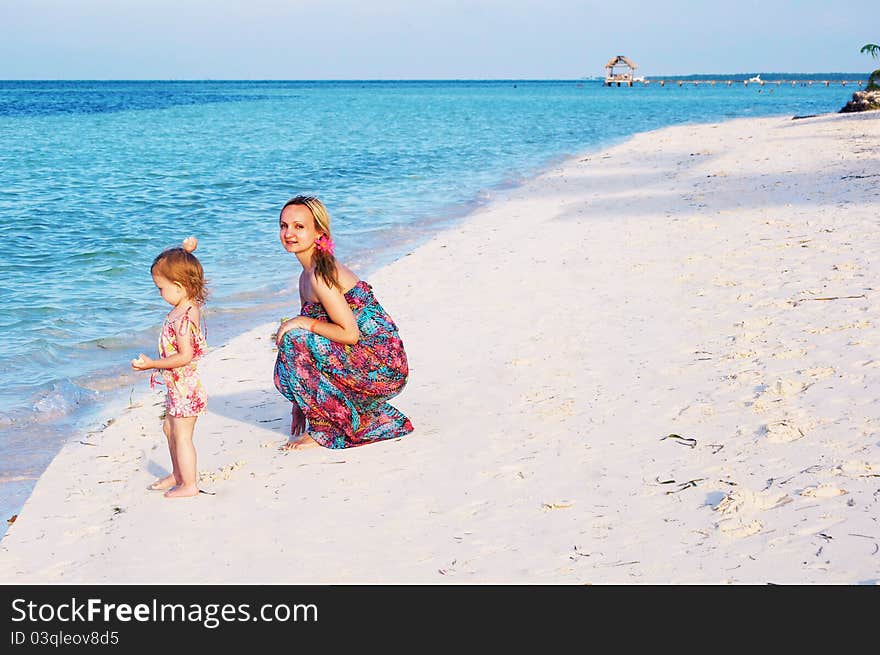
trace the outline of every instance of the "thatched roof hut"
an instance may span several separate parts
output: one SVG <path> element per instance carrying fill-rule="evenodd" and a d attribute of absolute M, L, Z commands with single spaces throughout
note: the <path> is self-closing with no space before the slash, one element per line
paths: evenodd
<path fill-rule="evenodd" d="M 628 67 L 632 70 L 636 69 L 637 65 L 633 61 L 626 57 L 621 55 L 617 55 L 619 56 L 614 57 L 607 63 L 605 67 L 609 70 L 613 69 L 617 65 L 623 65 Z"/>
<path fill-rule="evenodd" d="M 613 83 L 617 83 L 618 87 L 622 82 L 632 86 L 633 76 L 633 72 L 638 66 L 626 56 L 618 55 L 609 60 L 605 66 L 606 72 L 605 84 L 610 86 Z M 618 68 L 620 72 L 616 72 L 614 68 Z"/>

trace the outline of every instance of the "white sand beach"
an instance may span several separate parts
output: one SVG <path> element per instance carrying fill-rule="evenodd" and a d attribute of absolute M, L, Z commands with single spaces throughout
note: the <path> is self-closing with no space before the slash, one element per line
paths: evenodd
<path fill-rule="evenodd" d="M 645 133 L 606 150 L 579 156 L 516 188 L 369 278 L 379 300 L 399 325 L 410 358 L 411 382 L 393 403 L 411 418 L 416 431 L 404 439 L 347 450 L 277 451 L 286 437 L 290 406 L 272 385 L 274 325 L 266 324 L 212 349 L 201 365 L 210 407 L 195 429 L 203 495 L 170 501 L 144 488 L 170 466 L 160 422 L 162 391 L 148 392 L 146 375 L 134 403 L 100 432 L 73 436 L 41 477 L 17 520 L 0 543 L 0 583 L 211 583 L 370 584 L 374 583 L 731 584 L 798 583 L 877 584 L 880 580 L 880 316 L 875 285 L 880 277 L 880 112 L 795 119 L 781 117 L 673 127 Z"/>

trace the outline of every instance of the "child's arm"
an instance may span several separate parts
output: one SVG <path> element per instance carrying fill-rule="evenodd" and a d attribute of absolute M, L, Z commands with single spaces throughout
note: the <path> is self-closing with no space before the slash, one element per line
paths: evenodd
<path fill-rule="evenodd" d="M 160 369 L 169 369 L 181 367 L 192 361 L 194 354 L 192 339 L 189 332 L 192 328 L 190 324 L 191 319 L 184 316 L 175 324 L 174 329 L 177 336 L 178 352 L 168 357 L 153 359 L 141 353 L 138 358 L 132 361 L 132 367 L 137 370 Z M 195 317 L 198 318 L 198 312 Z"/>
<path fill-rule="evenodd" d="M 174 355 L 165 358 L 153 359 L 141 353 L 138 358 L 132 361 L 132 367 L 138 370 L 161 369 L 168 369 L 177 368 L 185 365 L 192 360 L 192 352 L 185 356 L 183 352 L 179 352 Z"/>

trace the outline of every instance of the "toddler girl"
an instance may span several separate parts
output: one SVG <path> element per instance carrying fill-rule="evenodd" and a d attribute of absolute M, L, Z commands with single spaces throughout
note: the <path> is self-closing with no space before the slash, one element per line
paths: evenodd
<path fill-rule="evenodd" d="M 167 438 L 172 464 L 172 473 L 148 486 L 149 490 L 165 490 L 164 496 L 169 498 L 195 496 L 200 492 L 197 485 L 196 453 L 193 443 L 194 426 L 199 415 L 205 411 L 207 396 L 197 372 L 197 360 L 205 351 L 207 345 L 200 329 L 200 306 L 204 303 L 207 292 L 203 269 L 199 261 L 192 253 L 196 249 L 197 239 L 189 236 L 180 247 L 167 249 L 156 257 L 151 267 L 152 278 L 162 298 L 172 306 L 162 326 L 158 348 L 160 359 L 152 359 L 143 354 L 130 363 L 135 370 L 154 369 L 151 378 L 151 387 L 156 383 L 159 376 L 166 387 L 166 413 L 163 430 Z"/>

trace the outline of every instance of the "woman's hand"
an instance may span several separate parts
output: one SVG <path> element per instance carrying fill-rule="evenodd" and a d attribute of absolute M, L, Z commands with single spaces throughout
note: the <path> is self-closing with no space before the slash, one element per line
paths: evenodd
<path fill-rule="evenodd" d="M 291 436 L 300 436 L 305 432 L 306 424 L 306 417 L 295 402 L 294 402 L 292 407 Z"/>
<path fill-rule="evenodd" d="M 304 316 L 298 316 L 282 322 L 276 334 L 276 346 L 280 346 L 284 336 L 289 330 L 296 328 L 300 328 L 308 330 L 314 319 Z"/>
<path fill-rule="evenodd" d="M 140 354 L 136 359 L 131 360 L 131 365 L 133 369 L 138 370 L 147 370 L 153 368 L 154 363 L 152 359 L 148 357 L 144 354 Z"/>

